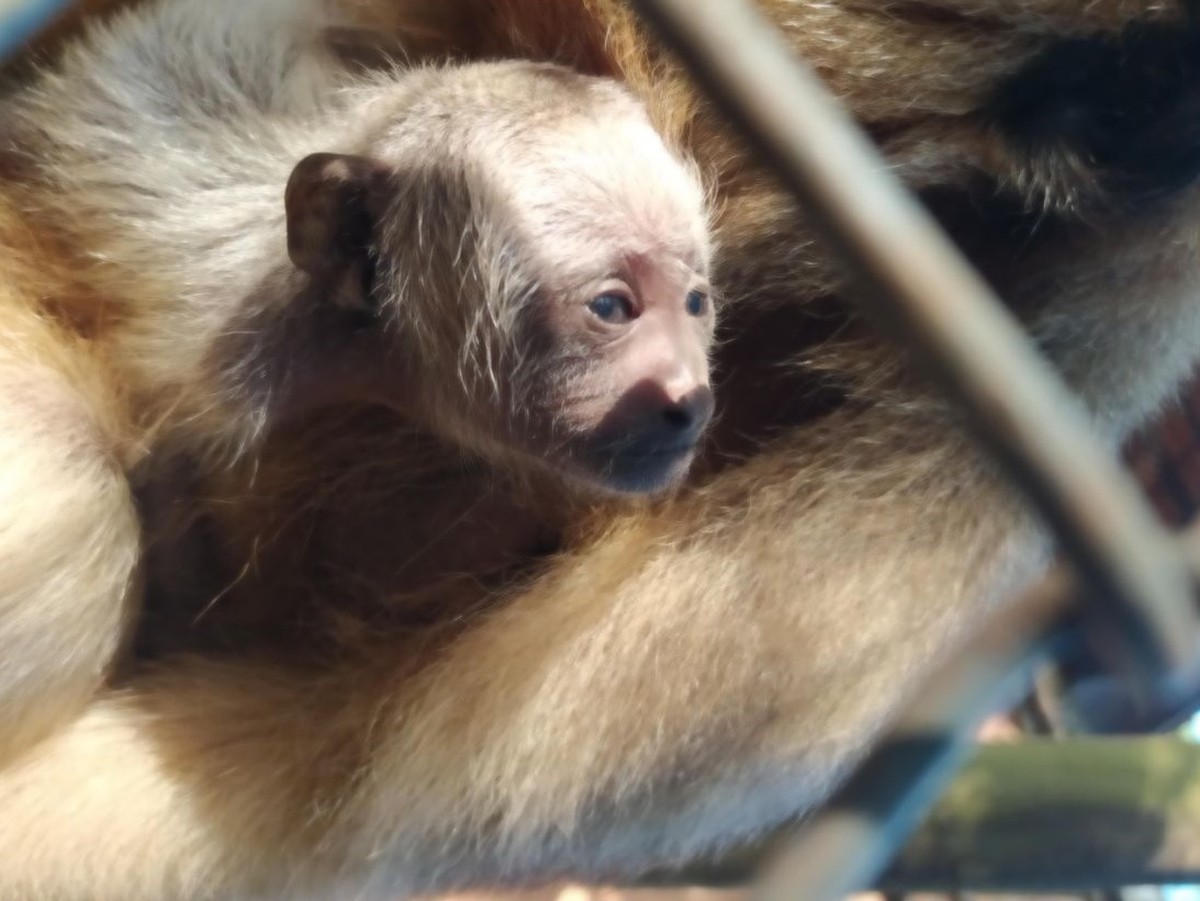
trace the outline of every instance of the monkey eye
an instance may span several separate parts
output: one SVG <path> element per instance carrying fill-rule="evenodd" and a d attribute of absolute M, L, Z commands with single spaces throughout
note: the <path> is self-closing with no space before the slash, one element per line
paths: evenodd
<path fill-rule="evenodd" d="M 635 312 L 631 301 L 623 295 L 614 293 L 606 293 L 598 296 L 589 302 L 587 306 L 590 312 L 603 322 L 611 324 L 623 324 L 635 318 Z"/>
<path fill-rule="evenodd" d="M 704 315 L 708 310 L 709 303 L 707 295 L 702 290 L 693 290 L 687 295 L 685 306 L 687 313 L 692 316 L 697 317 Z"/>

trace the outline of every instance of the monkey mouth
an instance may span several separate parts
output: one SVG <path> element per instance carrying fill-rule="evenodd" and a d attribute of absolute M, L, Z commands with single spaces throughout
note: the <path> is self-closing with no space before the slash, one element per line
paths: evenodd
<path fill-rule="evenodd" d="M 632 460 L 670 458 L 676 458 L 692 454 L 696 449 L 696 444 L 692 442 L 681 443 L 645 448 L 637 448 L 620 450 L 613 452 L 612 456 Z"/>
<path fill-rule="evenodd" d="M 687 472 L 698 448 L 697 442 L 678 442 L 630 441 L 600 442 L 590 448 L 582 461 L 590 482 L 598 482 L 603 489 L 622 494 L 649 494 L 665 490 L 679 483 Z"/>

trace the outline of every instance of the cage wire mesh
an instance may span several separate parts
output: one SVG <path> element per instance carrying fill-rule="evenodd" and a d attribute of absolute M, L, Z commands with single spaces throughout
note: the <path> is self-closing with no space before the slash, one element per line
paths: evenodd
<path fill-rule="evenodd" d="M 1175 535 L 1161 526 L 1135 483 L 1091 433 L 1082 407 L 1024 335 L 1014 319 L 910 193 L 893 176 L 869 140 L 748 0 L 636 0 L 638 8 L 682 58 L 698 82 L 776 172 L 859 280 L 861 301 L 872 317 L 907 346 L 963 414 L 963 421 L 1055 531 L 1066 563 L 993 617 L 915 694 L 893 729 L 835 797 L 811 819 L 727 858 L 648 877 L 645 885 L 753 884 L 759 901 L 837 901 L 856 890 L 880 883 L 897 890 L 955 884 L 975 889 L 1088 888 L 1142 882 L 1191 881 L 1200 877 L 1194 808 L 1173 809 L 1185 787 L 1197 785 L 1200 763 L 1195 755 L 1180 755 L 1161 795 L 1150 794 L 1145 803 L 1161 807 L 1163 835 L 1186 834 L 1150 853 L 1120 854 L 1100 865 L 1084 842 L 1061 841 L 1040 871 L 1026 859 L 1010 861 L 1026 870 L 1021 879 L 1006 878 L 1004 853 L 991 855 L 991 870 L 963 860 L 972 842 L 1004 843 L 985 823 L 958 842 L 912 848 L 883 875 L 922 818 L 968 759 L 978 723 L 1027 688 L 1033 667 L 1065 647 L 1087 646 L 1136 687 L 1140 704 L 1159 711 L 1192 709 L 1200 695 L 1200 623 L 1193 595 L 1200 563 L 1200 529 Z M 12 54 L 69 3 L 62 0 L 0 0 L 0 60 Z M 1038 751 L 1021 745 L 989 752 L 1019 762 L 1044 753 L 1069 768 L 1078 740 Z M 1110 767 L 1096 778 L 1141 779 L 1138 758 L 1113 747 Z M 1126 811 L 1091 810 L 1119 831 Z M 1078 870 L 1096 868 L 1095 885 L 1087 885 Z M 1070 808 L 1070 789 L 1059 786 L 1059 802 Z"/>

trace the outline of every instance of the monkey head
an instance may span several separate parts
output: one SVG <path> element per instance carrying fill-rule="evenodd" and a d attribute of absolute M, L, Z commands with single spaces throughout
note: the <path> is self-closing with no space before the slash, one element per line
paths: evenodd
<path fill-rule="evenodd" d="M 338 308 L 378 353 L 371 360 L 371 393 L 453 443 L 504 465 L 547 467 L 571 481 L 610 492 L 641 493 L 666 489 L 685 475 L 713 412 L 708 359 L 714 325 L 714 303 L 706 277 L 710 256 L 705 197 L 694 171 L 668 150 L 636 100 L 614 83 L 543 64 L 499 63 L 410 72 L 375 102 L 358 151 L 308 156 L 294 170 L 286 194 L 289 255 L 325 304 Z"/>

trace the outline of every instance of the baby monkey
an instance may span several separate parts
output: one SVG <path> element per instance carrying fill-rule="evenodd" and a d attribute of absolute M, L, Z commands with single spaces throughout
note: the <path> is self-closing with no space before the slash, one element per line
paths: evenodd
<path fill-rule="evenodd" d="M 437 444 L 516 475 L 541 473 L 593 494 L 664 491 L 684 477 L 713 410 L 707 358 L 714 330 L 705 199 L 695 173 L 665 147 L 639 103 L 619 85 L 550 65 L 517 62 L 367 71 L 338 52 L 349 31 L 326 0 L 165 0 L 119 16 L 67 48 L 61 61 L 0 102 L 0 169 L 6 177 L 0 248 L 32 273 L 64 271 L 62 283 L 0 296 L 0 377 L 0 421 L 10 421 L 0 472 L 25 473 L 21 497 L 62 497 L 62 504 L 0 505 L 0 535 L 18 535 L 0 556 L 23 581 L 0 595 L 0 732 L 23 737 L 0 743 L 0 761 L 69 716 L 94 692 L 134 622 L 140 557 L 166 551 L 148 495 L 186 507 L 179 471 L 205 477 L 258 454 L 283 423 L 296 434 L 333 408 L 383 404 Z M 439 493 L 409 514 L 417 533 L 433 532 L 464 491 Z M 388 532 L 392 557 L 423 553 L 421 541 Z M 61 550 L 57 542 L 68 521 L 93 539 Z M 399 472 L 395 480 L 418 485 L 421 474 Z"/>
<path fill-rule="evenodd" d="M 63 209 L 53 228 L 77 233 L 75 244 L 105 263 L 94 275 L 126 309 L 105 336 L 139 418 L 186 447 L 245 451 L 281 421 L 306 417 L 318 407 L 365 400 L 390 405 L 455 444 L 507 466 L 532 464 L 610 492 L 663 490 L 683 476 L 712 411 L 707 356 L 714 325 L 706 274 L 710 254 L 703 193 L 693 172 L 666 148 L 639 103 L 618 84 L 542 63 L 506 62 L 362 73 L 331 50 L 349 41 L 325 3 L 257 0 L 200 12 L 186 2 L 165 2 L 124 18 L 68 50 L 62 68 L 10 105 L 10 140 L 31 168 L 30 210 Z"/>
<path fill-rule="evenodd" d="M 320 394 L 308 385 L 316 377 L 332 388 L 376 397 L 464 447 L 504 465 L 526 468 L 531 462 L 608 492 L 649 492 L 664 489 L 684 476 L 713 410 L 707 357 L 713 334 L 712 294 L 705 280 L 709 255 L 702 193 L 693 175 L 668 153 L 638 104 L 617 85 L 544 64 L 506 63 L 414 73 L 395 86 L 367 90 L 360 102 L 365 129 L 350 153 L 316 153 L 300 161 L 285 191 L 289 259 L 306 278 L 291 306 L 311 318 L 313 347 L 296 356 L 306 339 L 269 351 L 268 363 L 289 360 L 290 403 L 302 405 Z"/>

